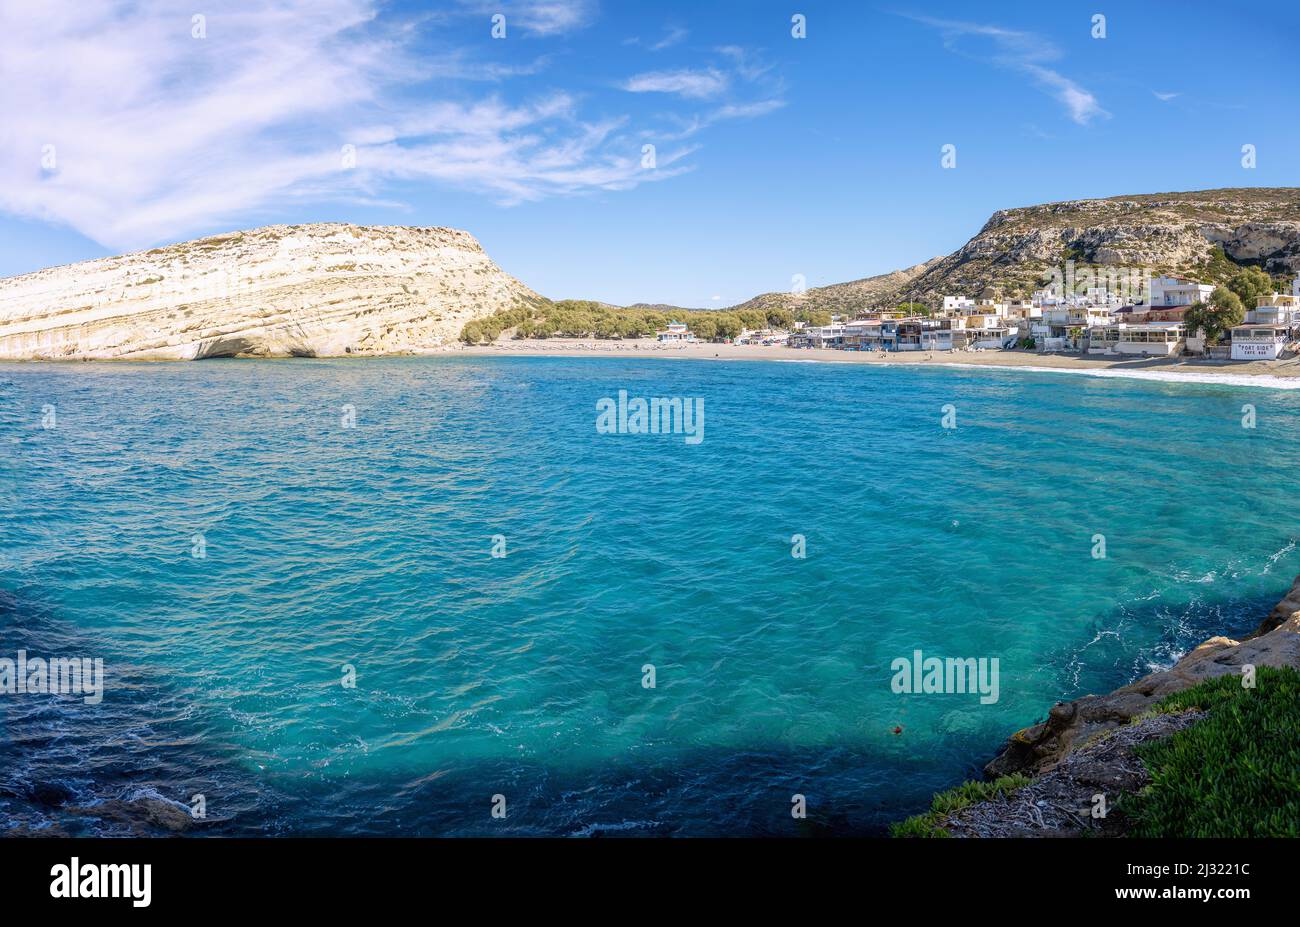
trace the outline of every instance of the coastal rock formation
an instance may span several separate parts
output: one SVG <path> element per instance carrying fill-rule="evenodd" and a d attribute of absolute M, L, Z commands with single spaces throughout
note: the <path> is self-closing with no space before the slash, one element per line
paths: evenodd
<path fill-rule="evenodd" d="M 1108 797 L 1108 805 L 1138 792 L 1152 782 L 1151 772 L 1139 752 L 1142 747 L 1166 739 L 1206 719 L 1207 712 L 1194 708 L 1174 712 L 1152 710 L 1163 698 L 1214 677 L 1239 674 L 1243 665 L 1300 668 L 1300 581 L 1300 576 L 1255 634 L 1239 642 L 1222 637 L 1210 638 L 1179 660 L 1171 670 L 1156 673 L 1105 696 L 1091 696 L 1055 705 L 1046 721 L 1014 734 L 1000 755 L 984 769 L 990 780 L 1012 775 L 985 797 L 922 820 L 934 834 L 961 837 L 1035 837 L 1126 836 L 1132 824 L 1124 814 L 1093 816 L 1098 795 Z"/>
<path fill-rule="evenodd" d="M 1208 679 L 1239 671 L 1245 665 L 1300 668 L 1300 575 L 1284 599 L 1273 610 L 1255 635 L 1236 641 L 1220 636 L 1207 640 L 1181 658 L 1171 669 L 1150 675 L 1106 695 L 1091 695 L 1053 706 L 1046 720 L 1013 734 L 1000 754 L 984 768 L 990 779 L 1013 773 L 1041 774 L 1055 768 L 1070 752 L 1099 735 L 1125 725 L 1167 696 Z"/>
<path fill-rule="evenodd" d="M 116 833 L 125 833 L 135 836 L 147 836 L 169 833 L 179 833 L 189 830 L 195 823 L 188 809 L 183 805 L 157 797 L 136 796 L 127 798 L 105 801 L 92 806 L 76 806 L 65 809 L 68 815 L 84 817 L 93 821 L 101 834 L 106 830 Z"/>
<path fill-rule="evenodd" d="M 1139 746 L 1176 734 L 1204 718 L 1206 713 L 1194 710 L 1177 713 L 1158 713 L 1139 720 L 1085 745 L 1066 756 L 1052 770 L 1008 794 L 966 806 L 943 819 L 939 826 L 953 837 L 1119 836 L 1126 829 L 1121 816 L 1091 817 L 1095 794 L 1115 796 L 1137 791 L 1151 782 L 1150 772 L 1136 752 Z"/>
<path fill-rule="evenodd" d="M 874 306 L 891 306 L 911 300 L 933 303 L 946 294 L 977 296 L 988 286 L 1000 288 L 1005 296 L 1026 296 L 1049 281 L 1052 269 L 1064 276 L 1067 260 L 1100 276 L 1119 269 L 1190 276 L 1211 283 L 1221 282 L 1239 265 L 1259 265 L 1268 273 L 1290 275 L 1300 272 L 1300 188 L 1237 188 L 1078 200 L 996 211 L 977 235 L 955 252 L 894 273 L 792 293 L 768 293 L 731 308 L 782 308 L 849 312 Z M 1219 246 L 1227 260 L 1215 256 Z"/>
<path fill-rule="evenodd" d="M 420 353 L 454 342 L 465 323 L 524 302 L 540 302 L 544 299 L 499 268 L 469 233 L 447 228 L 371 227 L 329 223 L 295 226 L 273 226 L 226 234 L 117 257 L 92 260 L 0 280 L 0 359 L 153 359 L 182 360 L 229 356 L 327 356 Z"/>
<path fill-rule="evenodd" d="M 1213 251 L 1217 245 L 1232 263 L 1258 265 L 1271 274 L 1300 273 L 1300 188 L 1258 188 L 1143 195 L 1065 202 L 997 211 L 973 239 L 908 284 L 931 300 L 946 292 L 977 293 L 990 284 L 1025 295 L 1046 282 L 1045 271 L 1063 266 L 1067 259 L 1102 272 L 1108 267 L 1142 268 L 1151 272 L 1187 275 L 1214 282 Z"/>

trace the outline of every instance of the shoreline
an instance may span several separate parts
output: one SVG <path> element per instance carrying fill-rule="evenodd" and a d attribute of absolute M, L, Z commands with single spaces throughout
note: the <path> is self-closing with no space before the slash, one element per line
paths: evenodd
<path fill-rule="evenodd" d="M 445 353 L 467 356 L 632 357 L 688 360 L 753 361 L 940 367 L 961 369 L 1036 370 L 1100 377 L 1300 390 L 1300 358 L 1275 361 L 1192 361 L 1176 358 L 1126 359 L 1096 355 L 1050 354 L 1012 350 L 929 352 L 925 351 L 888 353 L 843 351 L 823 348 L 796 349 L 783 347 L 701 343 L 666 346 L 647 339 L 625 340 L 559 339 L 501 340 L 488 345 L 449 347 Z"/>
<path fill-rule="evenodd" d="M 647 339 L 607 340 L 554 338 L 527 340 L 502 340 L 485 345 L 454 344 L 425 350 L 370 354 L 294 356 L 277 354 L 264 356 L 241 355 L 206 360 L 259 360 L 264 361 L 357 360 L 412 357 L 617 357 L 641 359 L 736 361 L 760 361 L 796 364 L 829 364 L 1018 371 L 1027 370 L 1105 378 L 1294 390 L 1300 390 L 1300 357 L 1285 360 L 1232 362 L 1160 358 L 1129 359 L 1097 355 L 1047 354 L 1018 350 L 889 352 L 856 352 L 818 348 L 798 349 L 770 346 L 700 343 L 666 346 Z M 0 369 L 33 365 L 129 364 L 189 364 L 197 361 L 142 356 L 93 359 L 0 359 Z"/>

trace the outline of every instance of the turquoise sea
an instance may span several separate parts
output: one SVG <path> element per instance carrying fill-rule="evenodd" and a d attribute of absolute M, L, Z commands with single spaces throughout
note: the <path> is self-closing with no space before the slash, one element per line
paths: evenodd
<path fill-rule="evenodd" d="M 1053 701 L 1112 688 L 1169 663 L 1204 637 L 1252 629 L 1300 570 L 1294 492 L 1300 465 L 1300 393 L 1251 387 L 1104 379 L 1058 373 L 762 362 L 452 357 L 143 364 L 0 365 L 0 655 L 103 657 L 108 685 L 98 706 L 69 695 L 0 694 L 0 828 L 120 833 L 92 810 L 106 800 L 153 795 L 186 805 L 202 793 L 208 816 L 191 834 L 784 835 L 872 833 L 926 805 L 932 792 L 975 775 L 1013 730 L 1042 718 Z M 597 434 L 596 403 L 619 393 L 704 400 L 704 441 L 692 446 L 679 435 Z M 895 694 L 890 663 L 919 649 L 927 656 L 999 659 L 999 699 L 990 705 L 969 694 Z M 806 796 L 807 820 L 791 817 L 792 795 Z M 792 557 L 792 535 L 806 538 L 806 558 Z M 1242 427 L 1245 404 L 1255 406 L 1256 428 Z M 957 428 L 940 424 L 950 404 Z"/>

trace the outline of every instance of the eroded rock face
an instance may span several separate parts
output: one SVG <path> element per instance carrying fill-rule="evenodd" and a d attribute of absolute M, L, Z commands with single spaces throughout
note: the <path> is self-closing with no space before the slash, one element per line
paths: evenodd
<path fill-rule="evenodd" d="M 1208 267 L 1213 247 L 1217 245 L 1235 262 L 1259 264 L 1269 273 L 1290 275 L 1300 272 L 1300 190 L 1293 188 L 1241 188 L 1071 201 L 997 211 L 976 236 L 956 252 L 936 262 L 907 283 L 907 293 L 930 300 L 947 293 L 976 294 L 989 285 L 1036 288 L 1048 282 L 1051 269 L 1059 270 L 1068 259 L 1082 265 L 1138 269 L 1154 274 L 1171 273 L 1216 282 Z"/>
<path fill-rule="evenodd" d="M 1015 773 L 1039 774 L 1054 768 L 1064 757 L 1099 734 L 1118 728 L 1150 709 L 1167 696 L 1212 678 L 1228 674 L 1240 674 L 1242 665 L 1300 668 L 1300 575 L 1288 593 L 1265 620 L 1256 634 L 1238 642 L 1222 636 L 1210 638 L 1182 657 L 1172 669 L 1152 674 L 1107 695 L 1093 695 L 1054 705 L 1045 721 L 1013 734 L 999 755 L 984 768 L 989 778 Z"/>
<path fill-rule="evenodd" d="M 1163 274 L 1185 275 L 1207 283 L 1223 283 L 1234 267 L 1210 266 L 1216 245 L 1235 263 L 1258 265 L 1270 273 L 1291 276 L 1300 272 L 1300 188 L 1231 188 L 1214 190 L 1149 194 L 1060 202 L 996 211 L 975 236 L 957 251 L 909 268 L 855 281 L 812 288 L 802 292 L 767 293 L 731 308 L 739 310 L 780 308 L 849 314 L 873 306 L 894 306 L 903 301 L 935 302 L 944 295 L 978 296 L 987 286 L 1001 287 L 1005 296 L 1026 295 L 1054 280 L 1053 272 L 1065 276 L 1067 261 L 1090 269 L 1101 283 L 1115 288 L 1108 275 L 1113 271 L 1118 279 Z"/>
<path fill-rule="evenodd" d="M 93 359 L 151 359 L 182 360 L 229 356 L 329 356 L 422 353 L 454 343 L 465 322 L 541 297 L 501 270 L 468 233 L 448 228 L 368 227 L 336 223 L 298 226 L 274 226 L 216 236 L 148 251 L 79 263 L 0 280 L 0 359 L 88 360 Z"/>
<path fill-rule="evenodd" d="M 1122 815 L 1091 816 L 1096 797 L 1099 793 L 1113 801 L 1121 794 L 1134 792 L 1151 782 L 1149 770 L 1136 752 L 1139 747 L 1181 732 L 1206 717 L 1204 712 L 1188 711 L 1179 713 L 1159 713 L 1127 725 L 1072 752 L 1043 775 L 1009 795 L 973 804 L 950 815 L 938 824 L 952 836 L 964 837 L 1042 837 L 1121 836 L 1128 828 Z"/>

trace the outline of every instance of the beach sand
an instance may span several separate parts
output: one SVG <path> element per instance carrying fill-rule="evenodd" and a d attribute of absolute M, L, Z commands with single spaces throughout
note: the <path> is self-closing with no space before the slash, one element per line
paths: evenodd
<path fill-rule="evenodd" d="M 1046 354 L 1015 350 L 906 352 L 886 353 L 702 343 L 666 346 L 648 339 L 607 340 L 558 338 L 527 340 L 502 339 L 490 345 L 456 348 L 461 354 L 483 356 L 603 356 L 714 360 L 760 360 L 794 362 L 818 362 L 909 366 L 913 365 L 1009 368 L 1030 368 L 1106 376 L 1117 376 L 1144 379 L 1224 383 L 1300 389 L 1300 358 L 1274 361 L 1233 362 L 1175 358 L 1132 359 L 1072 354 Z"/>

